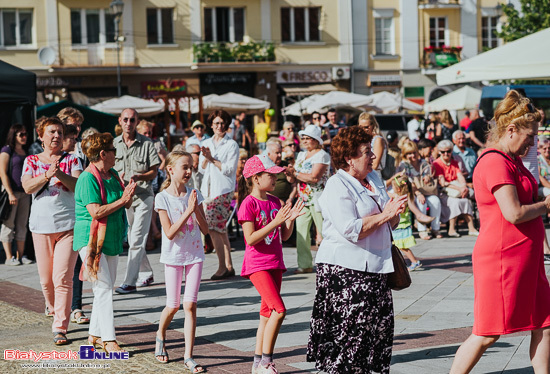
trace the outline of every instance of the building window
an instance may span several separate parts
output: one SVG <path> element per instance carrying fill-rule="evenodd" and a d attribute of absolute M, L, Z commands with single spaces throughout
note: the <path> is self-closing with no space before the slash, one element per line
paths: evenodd
<path fill-rule="evenodd" d="M 0 43 L 2 47 L 32 45 L 33 43 L 32 32 L 33 18 L 33 9 L 0 9 L 0 22 L 1 38 Z"/>
<path fill-rule="evenodd" d="M 147 8 L 147 44 L 174 44 L 173 12 L 173 8 Z"/>
<path fill-rule="evenodd" d="M 376 55 L 391 55 L 395 54 L 394 34 L 393 23 L 393 10 L 383 11 L 385 10 L 374 10 L 374 27 L 376 38 Z"/>
<path fill-rule="evenodd" d="M 498 46 L 497 29 L 499 18 L 498 16 L 487 16 L 482 18 L 482 47 L 490 49 Z"/>
<path fill-rule="evenodd" d="M 103 44 L 115 42 L 115 32 L 114 17 L 108 9 L 71 9 L 71 41 L 73 45 Z"/>
<path fill-rule="evenodd" d="M 236 42 L 243 41 L 245 30 L 245 23 L 244 8 L 218 7 L 213 8 L 204 8 L 204 23 L 205 27 L 204 32 L 204 41 L 225 42 Z"/>
<path fill-rule="evenodd" d="M 430 46 L 437 47 L 441 47 L 449 44 L 447 39 L 447 21 L 446 17 L 430 17 Z"/>
<path fill-rule="evenodd" d="M 281 7 L 281 38 L 283 42 L 316 42 L 321 40 L 320 35 L 320 23 L 321 7 Z"/>

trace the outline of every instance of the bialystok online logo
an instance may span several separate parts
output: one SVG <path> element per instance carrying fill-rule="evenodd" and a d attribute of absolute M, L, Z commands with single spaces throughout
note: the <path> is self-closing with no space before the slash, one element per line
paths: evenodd
<path fill-rule="evenodd" d="M 15 360 L 31 360 L 35 362 L 43 360 L 129 360 L 129 352 L 111 352 L 110 354 L 103 352 L 98 352 L 92 345 L 82 345 L 78 352 L 70 350 L 65 352 L 51 351 L 46 351 L 36 352 L 32 350 L 27 351 L 13 350 L 4 350 L 4 360 L 12 361 Z"/>

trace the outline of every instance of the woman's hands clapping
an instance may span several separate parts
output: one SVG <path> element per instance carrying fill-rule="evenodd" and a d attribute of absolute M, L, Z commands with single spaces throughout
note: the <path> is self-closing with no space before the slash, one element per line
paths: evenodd
<path fill-rule="evenodd" d="M 407 200 L 407 195 L 403 195 L 396 198 L 391 198 L 389 202 L 386 205 L 383 212 L 391 219 L 397 216 L 401 213 L 405 211 Z"/>
<path fill-rule="evenodd" d="M 125 204 L 131 201 L 134 195 L 136 186 L 136 182 L 134 180 L 130 180 L 130 181 L 126 186 L 124 190 L 122 198 Z"/>

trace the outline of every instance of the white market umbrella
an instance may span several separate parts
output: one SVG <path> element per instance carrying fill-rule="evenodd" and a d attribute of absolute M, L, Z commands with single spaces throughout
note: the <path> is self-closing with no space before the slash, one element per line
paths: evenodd
<path fill-rule="evenodd" d="M 370 96 L 340 91 L 331 91 L 312 101 L 307 107 L 308 113 L 316 111 L 323 113 L 327 112 L 331 108 L 355 108 L 358 110 L 368 107 L 372 109 L 373 104 L 373 100 Z"/>
<path fill-rule="evenodd" d="M 257 111 L 261 111 L 270 108 L 271 104 L 270 102 L 250 97 L 236 93 L 230 92 L 222 95 L 210 94 L 212 95 L 207 95 L 202 98 L 203 102 L 203 110 L 223 109 L 231 113 L 242 111 L 248 112 Z M 191 113 L 199 113 L 199 103 L 198 99 L 192 99 L 191 104 Z M 187 106 L 185 105 L 181 110 L 186 110 Z"/>
<path fill-rule="evenodd" d="M 464 87 L 449 93 L 425 104 L 424 105 L 424 112 L 439 112 L 445 109 L 450 110 L 465 110 L 477 108 L 481 98 L 481 90 L 476 89 L 469 86 L 464 86 Z"/>
<path fill-rule="evenodd" d="M 379 108 L 385 113 L 392 113 L 399 112 L 401 106 L 404 110 L 417 111 L 423 111 L 423 106 L 407 99 L 401 97 L 400 95 L 385 91 L 382 91 L 368 96 L 372 101 L 371 106 Z"/>
<path fill-rule="evenodd" d="M 522 79 L 535 79 L 550 78 L 550 48 L 548 48 L 548 40 L 550 40 L 550 28 L 543 30 L 490 50 L 441 70 L 436 73 L 437 85 L 445 85 L 478 81 L 491 80 Z"/>
<path fill-rule="evenodd" d="M 107 100 L 99 103 L 91 107 L 92 109 L 116 115 L 120 115 L 123 110 L 129 108 L 133 108 L 143 117 L 149 117 L 164 112 L 164 102 L 156 102 L 143 99 L 127 95 L 124 96 Z"/>
<path fill-rule="evenodd" d="M 318 94 L 313 94 L 313 95 L 306 97 L 303 99 L 290 105 L 289 105 L 282 109 L 282 114 L 285 115 L 300 116 L 306 113 L 308 113 L 307 109 L 310 104 L 316 100 L 317 100 L 324 95 Z"/>

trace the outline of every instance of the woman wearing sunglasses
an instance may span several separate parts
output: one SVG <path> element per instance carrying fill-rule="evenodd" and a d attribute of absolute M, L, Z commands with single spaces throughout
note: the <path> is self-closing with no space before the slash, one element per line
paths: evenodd
<path fill-rule="evenodd" d="M 10 127 L 7 137 L 5 146 L 1 149 L 0 158 L 0 176 L 4 187 L 8 194 L 11 207 L 10 215 L 2 222 L 0 234 L 0 238 L 6 254 L 6 265 L 11 265 L 30 264 L 34 262 L 24 255 L 25 243 L 27 232 L 27 223 L 30 207 L 30 196 L 26 194 L 22 186 L 21 179 L 21 173 L 26 156 L 27 132 L 25 127 L 20 124 L 15 124 Z M 17 245 L 17 252 L 16 257 L 13 256 L 12 249 L 12 242 L 15 237 Z"/>
<path fill-rule="evenodd" d="M 473 191 L 467 187 L 466 181 L 460 169 L 458 162 L 452 157 L 453 143 L 448 140 L 442 140 L 437 145 L 440 157 L 434 161 L 433 166 L 435 177 L 437 177 L 439 185 L 443 187 L 444 193 L 440 196 L 442 208 L 441 211 L 441 222 L 449 222 L 448 237 L 461 237 L 456 228 L 457 219 L 460 215 L 464 215 L 468 226 L 468 235 L 476 236 L 479 234 L 474 225 L 473 220 L 473 210 L 471 198 L 473 198 Z"/>

